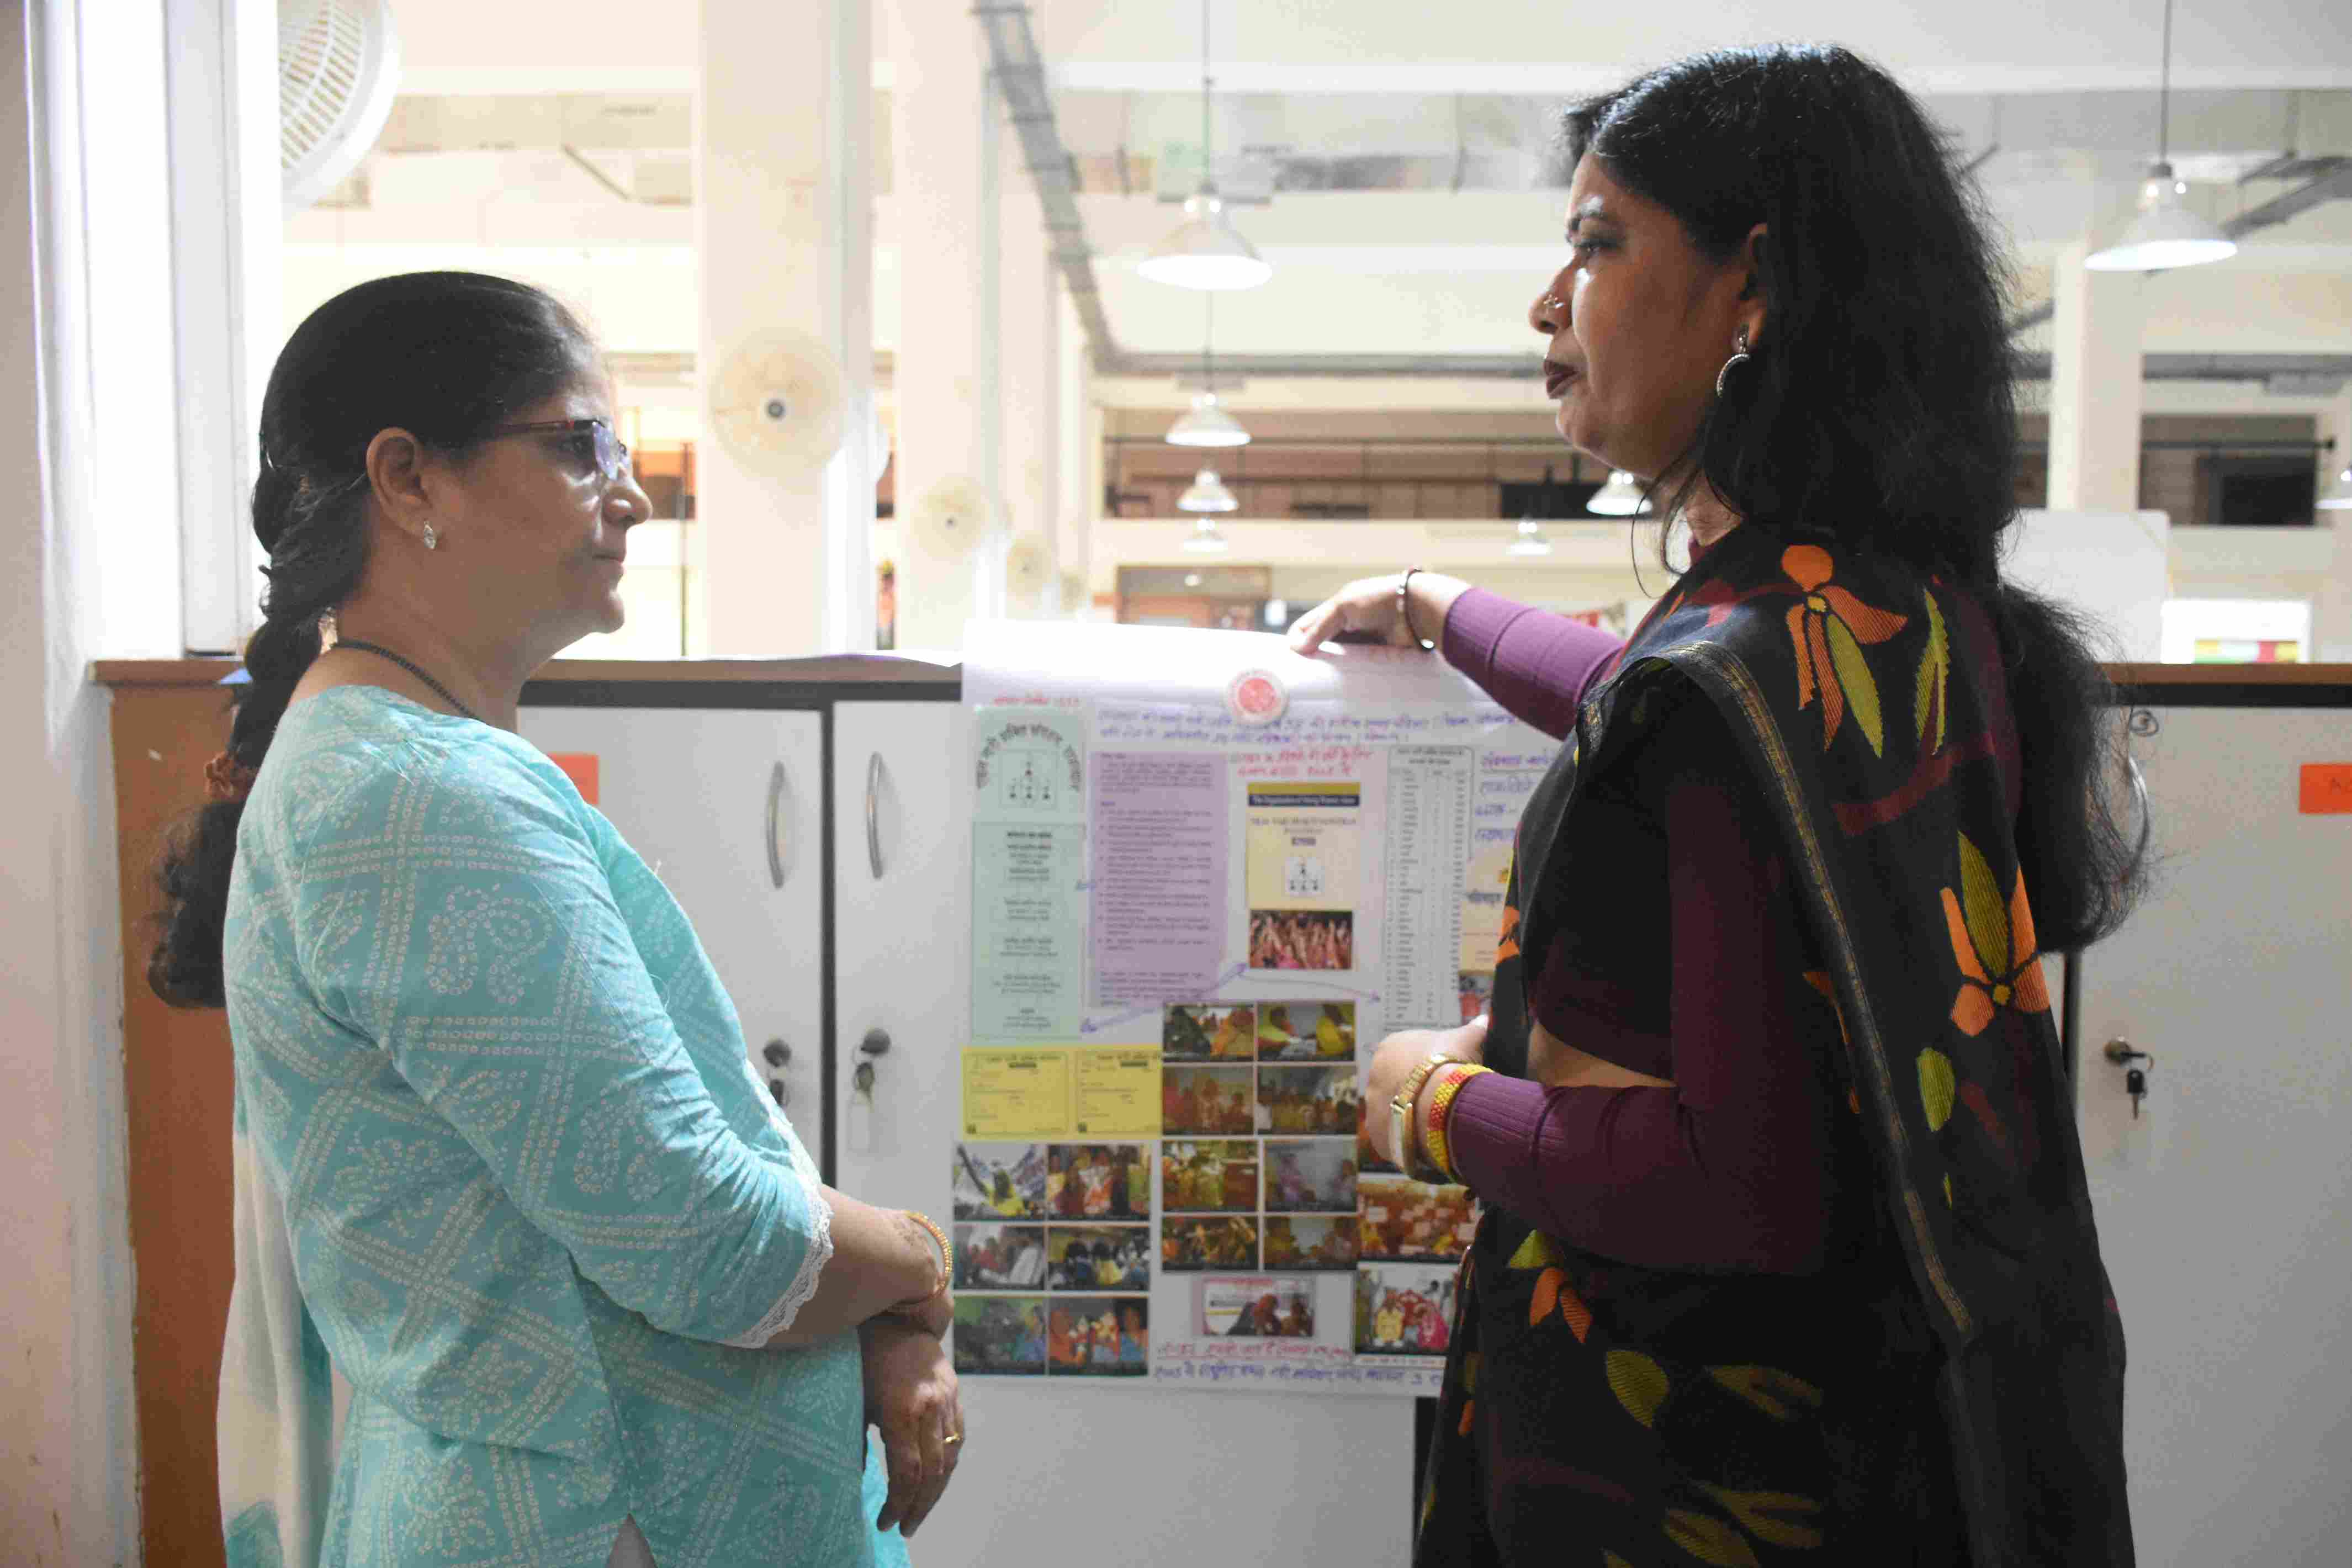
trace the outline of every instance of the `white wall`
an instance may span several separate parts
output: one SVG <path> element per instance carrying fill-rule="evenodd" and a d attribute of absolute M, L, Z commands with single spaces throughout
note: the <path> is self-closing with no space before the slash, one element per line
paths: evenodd
<path fill-rule="evenodd" d="M 79 142 L 50 128 L 73 125 L 76 105 L 43 89 L 72 79 L 72 5 L 0 6 L 0 426 L 21 434 L 0 448 L 10 494 L 37 500 L 30 517 L 0 533 L 0 660 L 14 677 L 0 685 L 0 731 L 10 739 L 9 784 L 0 830 L 0 1085 L 10 1111 L 0 1130 L 0 1321 L 7 1324 L 0 1391 L 0 1556 L 23 1564 L 123 1564 L 136 1556 L 128 1254 L 112 798 L 104 695 L 85 679 L 98 603 L 90 509 L 87 341 L 83 335 Z"/>

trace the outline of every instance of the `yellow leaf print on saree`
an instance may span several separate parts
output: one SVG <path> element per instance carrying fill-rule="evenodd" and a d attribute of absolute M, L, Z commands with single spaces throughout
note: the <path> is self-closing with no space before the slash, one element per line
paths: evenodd
<path fill-rule="evenodd" d="M 1808 544 L 1786 549 L 1781 558 L 1782 572 L 1803 591 L 1804 597 L 1788 611 L 1787 622 L 1795 649 L 1801 710 L 1811 706 L 1818 691 L 1824 717 L 1823 748 L 1834 740 L 1849 710 L 1875 754 L 1884 755 L 1885 724 L 1877 685 L 1861 647 L 1885 642 L 1908 624 L 1908 618 L 1867 605 L 1831 581 L 1834 566 L 1828 551 Z"/>
<path fill-rule="evenodd" d="M 2003 1005 L 2029 1014 L 2047 1012 L 2051 1005 L 2040 966 L 2031 910 L 2021 874 L 2005 900 L 1990 866 L 1965 832 L 1959 836 L 1960 889 L 1942 889 L 1941 898 L 1956 960 L 1962 977 L 1950 1016 L 1955 1026 L 1970 1037 L 1981 1034 Z"/>

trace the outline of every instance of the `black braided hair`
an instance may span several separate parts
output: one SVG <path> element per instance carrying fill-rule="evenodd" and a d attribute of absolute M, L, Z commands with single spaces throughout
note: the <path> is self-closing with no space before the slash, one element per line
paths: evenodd
<path fill-rule="evenodd" d="M 359 587 L 367 563 L 367 448 L 379 431 L 400 426 L 438 453 L 463 454 L 493 427 L 594 373 L 596 351 L 584 327 L 555 299 L 525 284 L 479 273 L 428 271 L 367 281 L 324 302 L 297 328 L 275 362 L 260 413 L 260 467 L 251 502 L 253 532 L 268 556 L 262 624 L 248 642 L 226 750 L 234 764 L 259 771 L 296 687 L 323 648 L 322 620 Z M 156 873 L 162 897 L 148 967 L 149 984 L 168 1004 L 194 1008 L 226 1005 L 222 942 L 242 801 L 211 802 L 183 823 L 169 840 Z"/>

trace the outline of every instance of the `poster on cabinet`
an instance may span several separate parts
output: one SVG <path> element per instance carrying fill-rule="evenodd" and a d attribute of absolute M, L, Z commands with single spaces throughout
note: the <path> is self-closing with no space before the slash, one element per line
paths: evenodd
<path fill-rule="evenodd" d="M 1206 1389 L 1284 1385 L 1376 1394 L 1435 1393 L 1451 1322 L 1452 1278 L 1475 1223 L 1467 1191 L 1413 1181 L 1376 1158 L 1363 1137 L 1364 1075 L 1375 1047 L 1395 1030 L 1459 1024 L 1483 1005 L 1516 816 L 1553 748 L 1440 661 L 1416 651 L 1349 647 L 1303 659 L 1274 636 L 1148 627 L 999 623 L 973 627 L 966 658 L 973 927 L 970 1039 L 961 1054 L 960 1142 L 940 1156 L 951 1166 L 960 1256 L 955 1362 L 965 1375 L 1097 1378 Z"/>

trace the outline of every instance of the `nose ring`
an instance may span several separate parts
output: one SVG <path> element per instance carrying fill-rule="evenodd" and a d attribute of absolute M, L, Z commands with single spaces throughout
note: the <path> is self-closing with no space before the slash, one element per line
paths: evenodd
<path fill-rule="evenodd" d="M 1564 302 L 1555 296 L 1547 295 L 1542 301 L 1543 305 L 1554 309 L 1561 308 Z"/>

